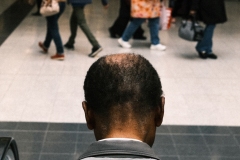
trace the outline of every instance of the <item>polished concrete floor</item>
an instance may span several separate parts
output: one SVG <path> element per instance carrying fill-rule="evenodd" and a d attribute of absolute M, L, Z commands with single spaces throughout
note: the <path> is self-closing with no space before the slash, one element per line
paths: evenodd
<path fill-rule="evenodd" d="M 83 85 L 84 78 L 89 67 L 98 57 L 109 54 L 131 52 L 143 55 L 152 63 L 160 75 L 166 97 L 165 115 L 163 125 L 158 132 L 154 148 L 158 154 L 164 159 L 180 160 L 185 159 L 240 160 L 240 104 L 240 69 L 239 57 L 240 21 L 239 14 L 240 2 L 232 0 L 226 2 L 228 18 L 227 23 L 217 25 L 214 36 L 214 45 L 213 50 L 218 56 L 218 60 L 203 60 L 199 58 L 194 48 L 197 43 L 185 41 L 179 38 L 177 33 L 180 20 L 168 30 L 160 32 L 161 43 L 167 46 L 167 50 L 163 52 L 150 50 L 150 41 L 147 23 L 142 24 L 148 40 L 144 41 L 130 40 L 133 45 L 133 49 L 124 49 L 119 46 L 116 39 L 110 39 L 108 30 L 117 16 L 117 11 L 119 6 L 118 1 L 110 1 L 108 11 L 103 8 L 100 1 L 94 0 L 93 4 L 86 6 L 85 10 L 88 23 L 92 31 L 104 49 L 96 58 L 90 58 L 86 55 L 91 52 L 91 45 L 79 28 L 74 51 L 65 50 L 66 61 L 55 61 L 50 59 L 51 55 L 55 54 L 55 47 L 52 43 L 48 54 L 42 54 L 36 43 L 44 40 L 46 29 L 45 18 L 30 16 L 37 9 L 27 5 L 19 4 L 26 7 L 23 11 L 19 10 L 17 15 L 9 11 L 16 3 L 12 0 L 0 0 L 0 60 L 0 136 L 14 136 L 19 144 L 20 155 L 24 160 L 33 159 L 74 159 L 94 140 L 92 132 L 86 129 L 84 115 L 80 104 L 84 100 Z M 67 41 L 70 33 L 69 28 L 69 18 L 72 10 L 69 5 L 59 20 L 60 29 L 63 42 Z M 16 24 L 13 15 L 17 16 L 20 24 Z M 28 15 L 24 15 L 27 10 Z"/>

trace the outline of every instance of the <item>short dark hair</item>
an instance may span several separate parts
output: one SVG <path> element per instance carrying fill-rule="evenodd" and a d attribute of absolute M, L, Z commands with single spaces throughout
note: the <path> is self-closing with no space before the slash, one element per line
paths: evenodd
<path fill-rule="evenodd" d="M 87 73 L 84 84 L 85 98 L 90 108 L 99 115 L 108 121 L 113 119 L 115 115 L 110 114 L 112 109 L 116 109 L 121 113 L 118 114 L 128 114 L 128 112 L 134 113 L 134 116 L 138 116 L 142 117 L 147 115 L 151 111 L 160 104 L 161 100 L 162 88 L 161 84 L 160 79 L 157 72 L 150 63 L 150 62 L 140 55 L 134 54 L 115 54 L 106 56 L 99 58 L 96 62 L 92 64 Z M 125 115 L 120 119 L 124 122 Z"/>

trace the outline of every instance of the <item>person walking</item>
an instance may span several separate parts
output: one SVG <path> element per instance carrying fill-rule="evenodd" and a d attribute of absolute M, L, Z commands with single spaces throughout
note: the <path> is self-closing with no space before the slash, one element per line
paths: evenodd
<path fill-rule="evenodd" d="M 60 9 L 59 13 L 55 14 L 56 15 L 48 16 L 46 17 L 47 25 L 47 31 L 46 36 L 44 42 L 39 42 L 39 47 L 44 51 L 42 52 L 47 53 L 50 46 L 51 41 L 53 40 L 56 46 L 57 53 L 55 55 L 51 56 L 51 59 L 62 60 L 64 60 L 64 51 L 62 42 L 61 37 L 59 31 L 58 20 L 61 15 L 65 9 L 66 4 L 66 0 L 57 0 L 59 4 Z M 48 0 L 49 2 L 51 1 L 49 0 Z"/>
<path fill-rule="evenodd" d="M 213 44 L 213 40 L 214 30 L 217 24 L 226 22 L 227 20 L 226 12 L 225 7 L 224 0 L 199 0 L 199 8 L 196 14 L 199 16 L 199 20 L 203 21 L 206 25 L 204 32 L 204 35 L 202 40 L 197 43 L 196 48 L 197 51 L 200 57 L 204 59 L 209 58 L 213 59 L 217 59 L 217 55 L 214 54 L 212 50 Z"/>
<path fill-rule="evenodd" d="M 166 46 L 160 44 L 160 41 L 158 33 L 159 33 L 159 26 L 160 6 L 160 0 L 131 0 L 131 12 L 132 20 L 128 26 L 125 30 L 121 38 L 119 40 L 118 38 L 118 43 L 124 48 L 131 48 L 131 44 L 128 41 L 136 30 L 142 23 L 148 19 L 149 27 L 150 28 L 151 44 L 150 49 L 154 50 L 158 50 L 162 51 L 166 49 Z"/>
<path fill-rule="evenodd" d="M 198 53 L 199 57 L 203 59 L 211 58 L 212 59 L 217 59 L 217 55 L 214 54 L 212 50 L 213 44 L 213 40 L 214 30 L 217 24 L 226 22 L 227 21 L 227 17 L 225 7 L 224 0 L 177 0 L 176 3 L 177 4 L 174 9 L 174 14 L 175 16 L 179 15 L 186 19 L 190 16 L 194 16 L 196 19 L 201 21 L 205 23 L 205 27 L 203 36 L 202 40 L 198 42 L 195 48 Z"/>
<path fill-rule="evenodd" d="M 76 38 L 78 26 L 79 24 L 79 26 L 87 37 L 87 38 L 93 47 L 91 53 L 87 56 L 91 57 L 95 57 L 98 53 L 102 51 L 102 48 L 92 33 L 86 22 L 84 11 L 85 4 L 86 5 L 92 3 L 92 0 L 84 0 L 86 1 L 78 0 L 69 0 L 68 2 L 71 4 L 73 9 L 72 14 L 70 20 L 70 30 L 71 34 L 68 41 L 67 42 L 64 46 L 68 49 L 74 49 L 75 38 Z M 102 0 L 102 3 L 105 7 L 106 8 L 108 7 L 108 3 L 107 0 Z"/>
<path fill-rule="evenodd" d="M 120 5 L 119 14 L 117 18 L 114 22 L 112 26 L 109 29 L 110 37 L 113 38 L 117 38 L 121 37 L 130 20 L 131 20 L 130 9 L 131 11 L 130 2 L 131 4 L 130 0 L 120 0 Z M 146 37 L 143 35 L 144 31 L 140 25 L 136 30 L 133 35 L 133 39 L 142 40 L 146 40 Z"/>
<path fill-rule="evenodd" d="M 42 0 L 36 0 L 37 7 L 37 11 L 31 14 L 34 16 L 41 16 L 40 12 L 40 8 L 42 3 Z"/>

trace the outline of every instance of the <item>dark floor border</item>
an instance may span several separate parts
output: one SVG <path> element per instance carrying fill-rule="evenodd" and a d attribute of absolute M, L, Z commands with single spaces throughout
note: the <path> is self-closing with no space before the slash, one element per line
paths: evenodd
<path fill-rule="evenodd" d="M 0 15 L 0 47 L 4 42 L 15 29 L 22 21 L 30 11 L 33 7 L 33 5 L 30 5 L 22 0 L 16 0 L 16 2 L 15 2 Z"/>
<path fill-rule="evenodd" d="M 86 124 L 84 123 L 58 123 L 38 122 L 0 122 L 0 131 L 7 130 L 12 131 L 23 130 L 27 130 L 48 131 L 57 131 L 76 132 L 89 131 Z M 157 128 L 157 134 L 184 134 L 182 133 L 191 134 L 240 134 L 240 126 L 216 126 L 196 125 L 161 125 L 161 126 Z"/>
<path fill-rule="evenodd" d="M 158 128 L 157 129 L 155 141 L 153 147 L 156 154 L 163 160 L 236 160 L 240 160 L 240 126 L 210 126 L 178 125 L 163 125 Z M 0 122 L 0 137 L 14 137 L 17 142 L 19 150 L 20 158 L 22 160 L 76 160 L 87 148 L 92 142 L 96 141 L 93 132 L 88 129 L 85 123 L 53 123 L 19 122 Z"/>

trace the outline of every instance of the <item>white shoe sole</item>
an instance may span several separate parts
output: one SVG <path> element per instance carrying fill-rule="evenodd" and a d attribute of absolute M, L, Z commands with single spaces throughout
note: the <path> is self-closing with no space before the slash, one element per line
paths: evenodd
<path fill-rule="evenodd" d="M 131 48 L 131 45 L 130 44 L 126 44 L 129 46 L 124 45 L 124 42 L 121 38 L 119 39 L 118 40 L 119 45 L 123 48 Z"/>
<path fill-rule="evenodd" d="M 151 45 L 150 49 L 153 50 L 165 51 L 166 49 L 166 47 L 160 48 L 162 49 L 152 46 Z"/>

